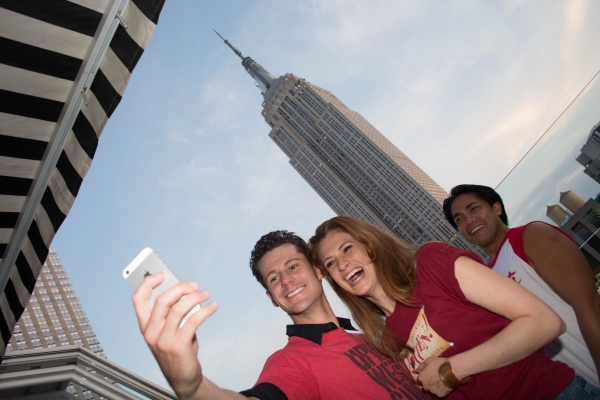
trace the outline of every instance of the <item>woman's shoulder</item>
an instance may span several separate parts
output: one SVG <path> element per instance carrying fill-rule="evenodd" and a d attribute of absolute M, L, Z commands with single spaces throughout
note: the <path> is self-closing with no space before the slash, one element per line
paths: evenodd
<path fill-rule="evenodd" d="M 480 259 L 475 253 L 468 251 L 459 249 L 447 243 L 441 242 L 430 242 L 423 245 L 419 250 L 417 262 L 418 285 L 420 286 L 420 293 L 424 296 L 440 296 L 450 292 L 464 300 L 464 295 L 463 295 L 455 275 L 455 263 L 458 258 L 465 256 L 476 259 Z"/>
<path fill-rule="evenodd" d="M 418 261 L 430 261 L 434 260 L 443 261 L 451 261 L 452 263 L 458 258 L 462 256 L 466 256 L 471 258 L 480 263 L 483 263 L 480 257 L 472 251 L 459 249 L 447 243 L 441 242 L 428 242 L 419 248 Z"/>
<path fill-rule="evenodd" d="M 445 269 L 448 265 L 452 265 L 454 263 L 446 261 L 451 260 L 450 253 L 453 251 L 447 243 L 439 242 L 428 242 L 420 247 L 418 250 L 417 261 L 418 274 L 422 276 L 425 274 L 427 275 L 433 272 L 439 272 L 440 268 Z"/>
<path fill-rule="evenodd" d="M 437 241 L 432 241 L 426 243 L 421 246 L 420 251 L 430 251 L 437 250 L 439 251 L 444 250 L 450 247 L 451 247 L 448 243 Z"/>
<path fill-rule="evenodd" d="M 426 243 L 418 249 L 418 259 L 426 258 L 439 257 L 443 255 L 446 256 L 454 254 L 454 250 L 458 250 L 447 243 L 435 241 Z"/>

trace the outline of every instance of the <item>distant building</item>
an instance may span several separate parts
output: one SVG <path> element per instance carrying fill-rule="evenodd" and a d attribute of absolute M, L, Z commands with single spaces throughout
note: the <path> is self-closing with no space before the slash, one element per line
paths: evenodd
<path fill-rule="evenodd" d="M 15 327 L 14 332 L 7 347 L 7 351 L 38 348 L 47 348 L 68 345 L 84 346 L 100 356 L 105 357 L 103 350 L 89 321 L 58 255 L 54 249 L 50 248 L 47 259 L 43 266 L 30 300 L 20 319 Z"/>
<path fill-rule="evenodd" d="M 600 204 L 593 199 L 589 199 L 578 211 L 561 226 L 575 241 L 578 245 L 588 261 L 591 267 L 597 272 L 599 272 L 600 262 Z"/>
<path fill-rule="evenodd" d="M 547 214 L 546 212 L 547 217 L 551 219 L 556 225 L 560 226 L 564 220 L 570 216 L 571 215 L 560 206 L 556 204 L 551 206 L 547 206 Z"/>
<path fill-rule="evenodd" d="M 595 126 L 593 127 L 585 144 L 581 149 L 581 154 L 575 160 L 585 167 L 584 173 L 589 176 L 597 182 L 600 183 L 600 122 Z"/>
<path fill-rule="evenodd" d="M 242 59 L 242 64 L 261 90 L 264 100 L 262 113 L 271 130 L 269 135 L 290 159 L 290 164 L 338 215 L 350 215 L 372 223 L 411 244 L 417 245 L 430 241 L 452 242 L 456 247 L 477 251 L 482 257 L 487 258 L 483 251 L 464 240 L 445 219 L 440 204 L 449 194 L 357 112 L 350 109 L 330 92 L 289 73 L 276 78 L 249 57 L 245 57 L 224 38 L 228 46 Z"/>
<path fill-rule="evenodd" d="M 557 205 L 547 207 L 547 216 L 569 235 L 580 248 L 591 267 L 596 273 L 600 272 L 600 205 L 596 199 L 589 199 L 586 203 L 571 191 L 561 193 L 561 204 L 568 208 L 572 208 L 572 215 Z M 574 204 L 582 203 L 578 209 L 573 209 Z M 567 204 L 563 203 L 564 200 Z"/>
<path fill-rule="evenodd" d="M 107 358 L 86 315 L 56 250 L 51 247 L 28 304 L 16 325 L 6 348 L 5 358 L 0 366 L 0 372 L 18 372 L 18 367 L 6 368 L 17 360 L 25 360 L 42 365 L 43 371 L 27 371 L 19 372 L 14 382 L 18 389 L 3 391 L 4 378 L 0 378 L 0 398 L 11 393 L 10 398 L 24 396 L 28 393 L 45 393 L 41 398 L 48 398 L 50 392 L 55 393 L 57 399 L 74 399 L 129 398 L 121 396 L 114 396 L 114 392 L 120 393 L 124 390 L 115 386 L 115 381 L 104 379 L 105 374 L 97 377 L 105 388 L 94 385 L 91 379 L 74 379 L 85 373 L 78 368 L 73 368 L 72 379 L 65 379 L 59 367 L 53 379 L 63 379 L 60 385 L 40 385 L 36 375 L 43 374 L 48 380 L 53 375 L 49 372 L 57 366 L 57 362 L 64 362 L 64 354 L 71 354 L 78 360 L 90 358 L 82 356 L 88 353 L 79 351 L 74 346 L 86 349 L 97 356 Z M 98 393 L 104 393 L 106 389 L 109 393 L 113 393 L 113 397 L 98 397 Z M 65 351 L 58 349 L 54 352 L 41 350 L 65 347 Z"/>
<path fill-rule="evenodd" d="M 570 190 L 566 192 L 560 192 L 560 203 L 563 205 L 573 214 L 575 213 L 583 207 L 585 203 L 585 201 L 572 191 Z"/>
<path fill-rule="evenodd" d="M 43 348 L 28 350 L 19 350 L 8 353 L 0 366 L 0 399 L 42 400 L 59 399 L 71 400 L 84 399 L 101 400 L 105 399 L 134 400 L 146 399 L 159 400 L 175 400 L 176 396 L 171 392 L 130 372 L 83 347 L 69 346 L 61 346 L 53 348 Z"/>

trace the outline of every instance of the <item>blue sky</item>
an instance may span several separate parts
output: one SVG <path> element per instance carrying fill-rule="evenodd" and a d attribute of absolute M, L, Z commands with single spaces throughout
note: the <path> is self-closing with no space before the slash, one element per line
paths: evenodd
<path fill-rule="evenodd" d="M 146 378 L 167 385 L 140 334 L 130 300 L 131 290 L 121 277 L 121 271 L 144 246 L 153 246 L 181 279 L 198 281 L 219 304 L 219 311 L 198 330 L 200 357 L 206 375 L 220 385 L 239 391 L 253 385 L 268 355 L 286 343 L 285 324 L 292 322 L 282 311 L 273 307 L 248 269 L 248 256 L 258 237 L 274 229 L 289 229 L 308 239 L 320 222 L 335 215 L 290 166 L 285 156 L 268 137 L 269 127 L 261 117 L 262 97 L 238 59 L 211 30 L 215 29 L 276 76 L 290 72 L 328 90 L 366 118 L 445 189 L 464 182 L 497 185 L 600 68 L 600 3 L 592 1 L 526 1 L 484 2 L 454 1 L 407 2 L 391 1 L 220 1 L 167 0 L 157 29 L 135 71 L 121 103 L 104 130 L 96 156 L 73 207 L 53 242 L 68 272 L 109 359 Z M 330 294 L 336 312 L 347 315 L 342 304 Z M 572 132 L 584 141 L 587 132 Z M 562 160 L 547 160 L 558 165 Z"/>

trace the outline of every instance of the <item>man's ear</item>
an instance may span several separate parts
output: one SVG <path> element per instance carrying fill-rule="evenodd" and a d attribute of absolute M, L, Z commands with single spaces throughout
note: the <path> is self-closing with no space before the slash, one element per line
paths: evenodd
<path fill-rule="evenodd" d="M 314 266 L 313 267 L 315 270 L 317 276 L 319 280 L 322 280 L 324 277 L 323 273 L 321 271 L 318 267 Z"/>
<path fill-rule="evenodd" d="M 503 211 L 501 204 L 499 202 L 495 202 L 492 207 L 495 212 L 498 216 L 501 216 Z"/>
<path fill-rule="evenodd" d="M 280 307 L 279 306 L 275 301 L 269 291 L 267 289 L 266 293 L 267 297 L 271 300 L 272 304 L 276 307 Z"/>

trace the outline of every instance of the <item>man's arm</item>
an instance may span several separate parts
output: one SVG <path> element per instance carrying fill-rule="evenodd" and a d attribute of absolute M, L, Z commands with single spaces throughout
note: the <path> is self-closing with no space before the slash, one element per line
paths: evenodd
<path fill-rule="evenodd" d="M 202 307 L 188 318 L 185 324 L 180 329 L 179 326 L 185 315 L 196 305 L 210 299 L 210 294 L 206 291 L 198 292 L 198 285 L 193 282 L 182 282 L 167 291 L 156 299 L 155 306 L 151 308 L 148 301 L 153 288 L 159 285 L 164 278 L 162 273 L 146 277 L 132 298 L 138 319 L 140 329 L 167 380 L 176 393 L 179 399 L 207 399 L 211 400 L 230 399 L 240 399 L 247 400 L 246 396 L 220 388 L 203 376 L 201 366 L 197 356 L 198 350 L 198 345 L 195 333 L 198 327 L 217 310 L 217 304 L 213 302 Z M 184 295 L 188 296 L 182 299 Z"/>
<path fill-rule="evenodd" d="M 596 367 L 600 374 L 600 296 L 596 290 L 594 277 L 587 261 L 575 243 L 554 228 L 542 223 L 532 223 L 525 228 L 523 236 L 524 250 L 532 266 L 538 274 L 558 296 L 573 308 L 582 334 Z"/>

